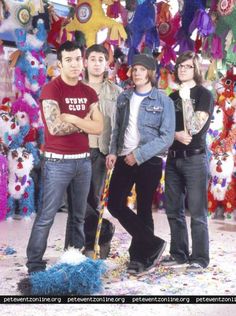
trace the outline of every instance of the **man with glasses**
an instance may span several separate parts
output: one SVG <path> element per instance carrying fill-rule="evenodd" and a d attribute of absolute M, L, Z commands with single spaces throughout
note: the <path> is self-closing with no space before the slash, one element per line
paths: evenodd
<path fill-rule="evenodd" d="M 91 165 L 88 138 L 88 134 L 100 134 L 103 127 L 103 121 L 102 116 L 98 108 L 98 100 L 96 92 L 91 88 L 80 81 L 79 78 L 83 68 L 83 61 L 80 48 L 73 42 L 67 41 L 60 46 L 57 52 L 58 65 L 60 69 L 60 76 L 45 85 L 40 96 L 42 116 L 45 128 L 45 147 L 44 160 L 42 164 L 42 205 L 37 214 L 32 230 L 27 249 L 27 262 L 28 272 L 30 273 L 46 269 L 46 262 L 42 259 L 47 245 L 48 235 L 58 209 L 62 203 L 63 196 L 68 186 L 69 188 L 68 212 L 71 218 L 70 225 L 70 239 L 68 245 L 79 249 L 83 248 L 85 243 L 84 230 L 84 222 L 91 177 Z M 66 122 L 67 118 L 73 119 L 73 123 Z"/>
<path fill-rule="evenodd" d="M 206 150 L 206 133 L 208 129 L 213 109 L 213 99 L 211 93 L 201 85 L 202 79 L 198 55 L 190 51 L 186 51 L 176 59 L 175 74 L 176 80 L 180 85 L 180 89 L 170 95 L 175 104 L 176 124 L 175 140 L 169 150 L 166 164 L 165 185 L 166 212 L 170 227 L 171 233 L 170 255 L 163 259 L 161 263 L 165 266 L 171 266 L 188 263 L 187 270 L 189 272 L 201 270 L 209 265 L 209 242 L 207 216 L 207 180 L 208 176 Z M 188 208 L 191 218 L 192 251 L 190 256 L 189 249 L 188 234 L 184 209 L 185 193 L 187 197 Z"/>

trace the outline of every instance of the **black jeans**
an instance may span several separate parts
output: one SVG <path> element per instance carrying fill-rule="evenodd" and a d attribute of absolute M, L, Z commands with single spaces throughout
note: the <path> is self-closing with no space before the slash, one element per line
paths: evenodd
<path fill-rule="evenodd" d="M 88 197 L 88 200 L 86 212 L 86 216 L 91 216 L 89 215 L 97 216 L 98 218 L 99 212 L 100 200 L 102 193 L 104 185 L 106 174 L 106 156 L 101 153 L 98 148 L 92 148 L 90 151 L 91 155 L 92 171 L 92 175 L 90 189 Z"/>
<path fill-rule="evenodd" d="M 136 260 L 140 262 L 145 262 L 156 250 L 162 246 L 164 241 L 160 238 L 154 235 L 154 225 L 152 215 L 152 205 L 153 195 L 160 181 L 162 173 L 162 159 L 158 157 L 154 157 L 140 165 L 128 166 L 124 161 L 124 157 L 118 157 L 112 176 L 109 190 L 108 209 L 112 215 L 118 219 L 121 224 L 132 237 L 132 241 L 129 250 L 130 260 Z M 134 184 L 136 185 L 137 203 L 137 215 L 127 206 L 127 198 Z"/>

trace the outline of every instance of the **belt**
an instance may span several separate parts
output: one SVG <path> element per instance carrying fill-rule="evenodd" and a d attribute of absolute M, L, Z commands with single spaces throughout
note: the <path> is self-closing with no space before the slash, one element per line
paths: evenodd
<path fill-rule="evenodd" d="M 59 154 L 47 152 L 45 152 L 44 155 L 44 157 L 48 158 L 57 159 L 77 159 L 86 158 L 90 157 L 90 153 L 87 152 L 78 154 Z"/>
<path fill-rule="evenodd" d="M 205 153 L 205 149 L 203 148 L 199 149 L 195 149 L 179 150 L 172 150 L 170 149 L 168 153 L 168 157 L 173 158 L 184 158 L 189 157 L 194 155 L 198 155 L 204 153 Z"/>

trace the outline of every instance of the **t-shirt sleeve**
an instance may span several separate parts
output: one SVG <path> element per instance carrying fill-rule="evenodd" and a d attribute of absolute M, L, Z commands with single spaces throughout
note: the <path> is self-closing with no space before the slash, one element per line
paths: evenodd
<path fill-rule="evenodd" d="M 41 102 L 43 100 L 54 100 L 58 102 L 60 101 L 60 90 L 57 85 L 53 82 L 51 82 L 43 86 L 40 97 Z"/>
<path fill-rule="evenodd" d="M 93 110 L 94 103 L 97 103 L 98 102 L 98 98 L 97 94 L 95 90 L 89 87 L 87 88 L 89 88 L 87 94 L 88 92 L 90 104 L 90 110 Z"/>
<path fill-rule="evenodd" d="M 210 91 L 205 88 L 201 87 L 203 88 L 199 90 L 199 98 L 198 103 L 196 107 L 195 111 L 203 111 L 208 113 L 209 114 L 213 113 L 212 112 L 213 106 L 213 97 Z"/>

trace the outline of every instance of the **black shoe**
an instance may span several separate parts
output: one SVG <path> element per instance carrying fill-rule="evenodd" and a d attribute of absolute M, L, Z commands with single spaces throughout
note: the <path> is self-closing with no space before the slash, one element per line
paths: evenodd
<path fill-rule="evenodd" d="M 103 219 L 103 221 L 101 233 L 99 241 L 99 242 L 100 247 L 101 245 L 106 243 L 111 242 L 112 239 L 114 235 L 115 231 L 115 225 L 107 220 L 108 219 Z M 104 224 L 104 228 L 103 226 Z"/>
<path fill-rule="evenodd" d="M 110 241 L 106 243 L 105 243 L 101 245 L 100 244 L 99 258 L 105 260 L 108 256 L 110 251 L 111 245 L 111 241 Z M 94 249 L 91 249 L 85 248 L 83 252 L 84 255 L 89 258 L 94 259 Z"/>
<path fill-rule="evenodd" d="M 204 268 L 198 263 L 194 262 L 194 263 L 189 264 L 186 269 L 186 272 L 193 272 L 195 273 L 202 272 Z"/>
<path fill-rule="evenodd" d="M 43 269 L 40 269 L 28 270 L 29 277 L 30 276 L 35 273 L 39 272 L 43 272 L 46 270 L 42 268 Z"/>
<path fill-rule="evenodd" d="M 110 252 L 112 238 L 113 238 L 115 231 L 115 225 L 111 223 L 110 222 L 109 229 L 109 235 L 107 237 L 109 238 L 108 241 L 100 244 L 100 258 L 102 259 L 106 259 L 108 256 Z"/>
<path fill-rule="evenodd" d="M 95 240 L 98 222 L 98 216 L 94 215 L 91 215 L 87 217 L 86 216 L 85 221 L 84 230 L 86 243 L 85 241 L 85 244 L 87 249 L 93 249 Z M 99 245 L 101 245 L 110 241 L 111 241 L 115 231 L 115 227 L 111 222 L 104 218 L 102 222 L 101 230 L 99 240 Z"/>
<path fill-rule="evenodd" d="M 136 261 L 130 261 L 127 268 L 127 273 L 137 275 L 143 273 L 145 269 L 144 264 L 140 262 Z"/>
<path fill-rule="evenodd" d="M 167 256 L 166 256 L 161 260 L 160 264 L 163 266 L 169 267 L 179 265 L 183 265 L 187 263 L 187 261 L 183 262 L 180 262 L 176 260 L 173 256 L 169 255 Z"/>
<path fill-rule="evenodd" d="M 100 254 L 99 252 L 100 259 L 106 259 L 108 256 L 110 252 L 111 244 L 112 239 L 115 232 L 115 225 L 114 225 L 110 222 L 107 220 L 106 219 L 104 223 L 106 226 L 106 232 L 104 235 L 104 231 L 101 231 L 101 235 L 99 239 L 99 240 Z M 90 243 L 87 242 L 85 247 L 85 251 L 84 252 L 85 256 L 92 258 L 94 254 L 94 241 L 93 243 L 89 242 Z"/>
<path fill-rule="evenodd" d="M 43 261 L 38 264 L 35 263 L 35 262 L 32 264 L 27 262 L 26 265 L 28 269 L 28 274 L 30 275 L 37 272 L 45 271 L 47 265 L 47 261 L 49 260 L 41 260 Z"/>
<path fill-rule="evenodd" d="M 151 269 L 157 265 L 158 264 L 165 249 L 167 244 L 167 242 L 163 241 L 163 242 L 162 246 L 157 248 L 157 249 L 151 256 L 147 258 L 147 260 L 145 264 L 145 271 L 147 271 Z"/>
<path fill-rule="evenodd" d="M 111 240 L 108 242 L 100 245 L 100 259 L 106 259 L 108 256 L 110 252 L 111 244 Z"/>
<path fill-rule="evenodd" d="M 30 295 L 32 294 L 31 291 L 32 288 L 31 281 L 29 277 L 22 279 L 17 283 L 17 287 L 18 291 L 20 291 L 22 295 Z"/>

